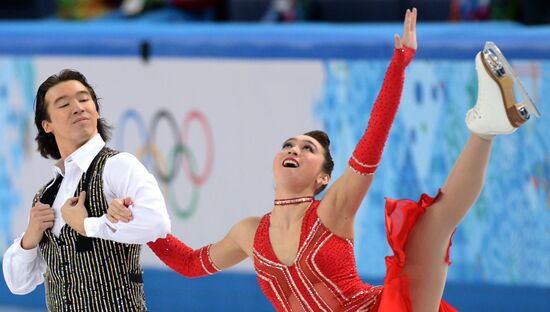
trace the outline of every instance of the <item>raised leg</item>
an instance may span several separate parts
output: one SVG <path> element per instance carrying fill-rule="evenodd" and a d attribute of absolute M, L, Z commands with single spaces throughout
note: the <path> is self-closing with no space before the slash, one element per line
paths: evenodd
<path fill-rule="evenodd" d="M 432 206 L 428 207 L 423 215 L 418 220 L 411 232 L 405 247 L 406 260 L 404 270 L 410 281 L 411 303 L 415 312 L 438 311 L 447 276 L 448 266 L 445 260 L 450 237 L 456 227 L 474 203 L 482 190 L 494 135 L 511 133 L 529 119 L 530 113 L 538 117 L 539 113 L 522 87 L 510 66 L 494 44 L 476 56 L 476 68 L 478 75 L 478 97 L 476 105 L 466 115 L 466 123 L 472 134 L 453 167 L 442 189 L 442 194 Z M 523 90 L 524 103 L 517 103 L 514 93 L 514 84 Z"/>
<path fill-rule="evenodd" d="M 476 135 L 472 134 L 455 164 L 442 189 L 442 194 L 432 206 L 428 207 L 426 211 L 419 219 L 412 231 L 405 247 L 405 252 L 407 256 L 404 271 L 409 276 L 411 300 L 414 311 L 437 311 L 441 299 L 445 284 L 448 268 L 445 258 L 450 238 L 457 225 L 471 207 L 479 195 L 482 189 L 486 169 L 491 149 L 492 141 L 483 139 Z"/>

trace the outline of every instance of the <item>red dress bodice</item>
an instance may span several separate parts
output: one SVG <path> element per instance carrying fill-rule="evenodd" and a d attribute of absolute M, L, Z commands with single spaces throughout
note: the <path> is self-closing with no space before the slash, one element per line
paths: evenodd
<path fill-rule="evenodd" d="M 342 238 L 336 235 L 323 225 L 317 214 L 317 207 L 321 201 L 314 201 L 307 210 L 303 220 L 298 251 L 294 263 L 289 266 L 283 264 L 277 259 L 269 238 L 270 213 L 266 214 L 262 219 L 257 230 L 254 241 L 254 266 L 261 289 L 278 311 L 371 311 L 377 306 L 382 290 L 382 286 L 373 286 L 365 283 L 361 280 L 357 271 L 352 240 Z"/>

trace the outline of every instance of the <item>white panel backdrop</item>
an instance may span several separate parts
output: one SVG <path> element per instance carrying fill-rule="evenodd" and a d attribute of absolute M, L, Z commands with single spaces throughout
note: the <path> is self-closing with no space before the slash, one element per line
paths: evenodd
<path fill-rule="evenodd" d="M 197 119 L 185 124 L 189 126 L 187 145 L 197 160 L 199 175 L 204 173 L 208 157 L 213 156 L 212 170 L 198 190 L 196 210 L 187 218 L 178 217 L 172 204 L 167 200 L 174 234 L 193 247 L 199 247 L 222 238 L 234 223 L 249 215 L 261 215 L 270 210 L 273 197 L 273 186 L 271 168 L 273 156 L 284 140 L 290 136 L 321 127 L 313 120 L 312 105 L 320 95 L 323 83 L 323 67 L 321 61 L 227 60 L 197 59 L 156 59 L 146 64 L 134 58 L 74 58 L 40 57 L 34 59 L 36 87 L 50 75 L 64 68 L 74 68 L 84 73 L 100 98 L 101 114 L 115 128 L 109 146 L 140 155 L 144 144 L 138 126 L 130 120 L 123 129 L 121 117 L 129 108 L 137 111 L 144 121 L 147 132 L 154 115 L 162 110 L 168 111 L 175 119 L 180 130 L 188 113 L 195 111 L 205 118 L 211 130 L 214 144 L 207 144 L 207 133 L 204 126 Z M 21 206 L 13 212 L 13 235 L 17 236 L 25 229 L 32 197 L 37 189 L 50 178 L 50 166 L 53 162 L 40 157 L 39 152 L 31 151 L 19 177 L 15 179 L 17 189 L 22 191 Z M 176 143 L 167 119 L 159 121 L 152 143 L 162 151 L 154 163 L 144 157 L 143 161 L 153 173 L 159 162 L 164 170 L 169 160 L 169 156 Z M 176 202 L 185 210 L 192 199 L 193 183 L 181 164 L 168 191 L 177 198 Z M 144 265 L 160 265 L 159 261 L 148 248 L 144 248 Z M 36 149 L 34 123 L 27 139 L 33 150 Z M 245 262 L 236 269 L 251 269 L 251 263 Z"/>

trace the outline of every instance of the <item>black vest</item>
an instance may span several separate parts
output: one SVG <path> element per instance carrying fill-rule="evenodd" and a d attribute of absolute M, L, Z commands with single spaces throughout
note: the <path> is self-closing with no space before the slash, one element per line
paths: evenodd
<path fill-rule="evenodd" d="M 112 241 L 82 236 L 65 224 L 57 238 L 50 230 L 46 231 L 43 239 L 39 245 L 39 249 L 47 265 L 45 276 L 46 303 L 49 311 L 146 311 L 140 260 L 141 245 L 135 244 L 124 244 Z M 89 217 L 99 217 L 106 213 L 108 206 L 103 190 L 103 172 L 106 160 L 119 152 L 104 147 L 96 156 L 87 171 L 83 175 L 75 192 L 75 197 L 84 189 L 87 193 L 85 204 Z M 38 201 L 52 205 L 58 189 L 51 190 L 45 186 L 38 192 L 33 201 L 33 206 Z"/>

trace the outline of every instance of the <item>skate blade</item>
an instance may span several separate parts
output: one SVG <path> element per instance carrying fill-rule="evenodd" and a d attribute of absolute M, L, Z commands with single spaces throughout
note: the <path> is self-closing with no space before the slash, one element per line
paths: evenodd
<path fill-rule="evenodd" d="M 518 104 L 514 90 L 515 83 L 511 75 L 505 74 L 502 65 L 489 55 L 480 55 L 480 60 L 485 70 L 498 86 L 502 97 L 502 101 L 508 120 L 512 126 L 516 128 L 520 126 L 531 117 L 523 105 Z"/>
<path fill-rule="evenodd" d="M 495 75 L 499 76 L 508 75 L 512 78 L 523 100 L 520 107 L 518 109 L 523 116 L 531 114 L 540 119 L 540 113 L 537 107 L 528 94 L 526 90 L 510 64 L 508 62 L 505 57 L 496 45 L 492 42 L 489 41 L 485 43 L 483 51 L 483 56 L 486 62 L 490 63 Z"/>

